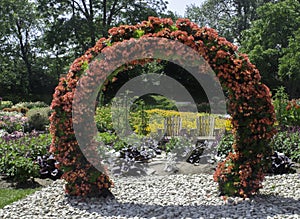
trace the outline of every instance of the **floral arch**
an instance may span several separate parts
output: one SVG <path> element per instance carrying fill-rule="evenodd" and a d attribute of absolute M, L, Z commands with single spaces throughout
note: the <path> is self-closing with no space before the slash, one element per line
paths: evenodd
<path fill-rule="evenodd" d="M 133 38 L 139 39 L 158 37 L 178 41 L 188 46 L 202 56 L 215 72 L 224 90 L 228 91 L 229 105 L 229 112 L 232 117 L 233 132 L 235 137 L 233 148 L 235 152 L 229 154 L 224 162 L 219 163 L 213 179 L 218 183 L 220 192 L 224 195 L 245 197 L 255 194 L 259 189 L 268 165 L 267 157 L 273 152 L 268 143 L 275 133 L 274 123 L 275 119 L 274 107 L 271 102 L 271 95 L 268 87 L 260 82 L 261 77 L 258 71 L 245 54 L 239 54 L 236 46 L 219 36 L 215 30 L 205 27 L 200 27 L 186 19 L 178 19 L 174 25 L 172 19 L 162 19 L 150 16 L 148 20 L 134 26 L 124 25 L 110 29 L 108 38 L 101 38 L 94 47 L 88 50 L 84 55 L 73 62 L 66 77 L 61 78 L 53 96 L 52 106 L 53 112 L 50 118 L 50 130 L 53 137 L 50 151 L 54 153 L 64 172 L 63 178 L 67 181 L 66 192 L 71 195 L 84 196 L 101 193 L 113 186 L 113 183 L 105 172 L 100 172 L 90 164 L 83 154 L 77 142 L 73 127 L 72 107 L 76 86 L 87 65 L 92 62 L 95 57 L 101 53 L 103 49 L 119 43 L 120 44 Z M 143 64 L 144 60 L 139 60 L 130 64 Z"/>

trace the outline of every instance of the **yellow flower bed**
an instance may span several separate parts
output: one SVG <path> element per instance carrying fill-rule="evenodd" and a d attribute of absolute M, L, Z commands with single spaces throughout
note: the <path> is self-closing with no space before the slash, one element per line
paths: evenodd
<path fill-rule="evenodd" d="M 158 129 L 164 129 L 164 119 L 170 117 L 181 117 L 182 125 L 182 129 L 190 130 L 193 129 L 197 129 L 197 117 L 208 115 L 209 115 L 211 114 L 205 113 L 181 112 L 169 110 L 154 109 L 150 110 L 146 110 L 147 115 L 148 114 L 149 118 L 149 122 L 148 126 L 152 133 L 156 133 Z M 215 117 L 215 128 L 218 129 L 222 129 L 231 130 L 231 121 L 232 120 L 221 117 L 218 115 L 211 115 Z"/>

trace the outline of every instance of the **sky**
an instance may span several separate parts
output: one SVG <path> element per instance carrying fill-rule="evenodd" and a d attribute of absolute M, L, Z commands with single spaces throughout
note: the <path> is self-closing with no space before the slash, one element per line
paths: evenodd
<path fill-rule="evenodd" d="M 169 2 L 168 6 L 168 10 L 169 10 L 177 12 L 177 14 L 184 16 L 184 13 L 187 5 L 195 4 L 196 5 L 200 6 L 203 1 L 204 3 L 204 0 L 166 0 Z"/>

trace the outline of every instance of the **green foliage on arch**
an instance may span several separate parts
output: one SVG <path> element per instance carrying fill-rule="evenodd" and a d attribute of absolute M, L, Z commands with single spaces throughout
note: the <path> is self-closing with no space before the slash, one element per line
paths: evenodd
<path fill-rule="evenodd" d="M 61 79 L 55 91 L 51 107 L 54 111 L 51 116 L 51 125 L 50 129 L 53 136 L 51 148 L 64 171 L 63 178 L 67 181 L 66 192 L 72 195 L 84 196 L 94 194 L 100 194 L 105 189 L 109 189 L 113 184 L 108 175 L 97 170 L 87 161 L 80 149 L 73 130 L 72 109 L 72 103 L 76 86 L 80 76 L 84 71 L 86 64 L 91 62 L 104 48 L 116 45 L 120 45 L 124 42 L 133 38 L 153 38 L 158 37 L 178 41 L 192 48 L 208 62 L 218 77 L 223 88 L 228 92 L 230 101 L 229 110 L 232 117 L 233 132 L 235 137 L 234 152 L 229 154 L 225 161 L 219 164 L 213 179 L 218 182 L 221 193 L 225 195 L 246 197 L 255 194 L 260 188 L 267 166 L 267 158 L 272 151 L 268 143 L 275 133 L 274 123 L 275 119 L 274 107 L 271 102 L 271 95 L 268 87 L 261 83 L 260 73 L 244 54 L 239 54 L 236 46 L 219 36 L 215 30 L 205 27 L 200 27 L 186 19 L 178 19 L 175 25 L 171 19 L 162 19 L 150 16 L 148 20 L 133 26 L 123 25 L 109 30 L 109 37 L 100 39 L 93 48 L 89 49 L 84 55 L 74 61 L 66 77 Z M 142 60 L 130 64 L 142 64 Z"/>

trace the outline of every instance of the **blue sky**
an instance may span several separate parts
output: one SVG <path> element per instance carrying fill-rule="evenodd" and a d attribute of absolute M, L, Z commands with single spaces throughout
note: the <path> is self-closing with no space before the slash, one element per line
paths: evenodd
<path fill-rule="evenodd" d="M 202 2 L 204 2 L 204 0 L 166 0 L 169 2 L 168 6 L 168 10 L 174 11 L 178 13 L 177 14 L 184 16 L 184 13 L 187 5 L 195 4 L 196 5 L 201 5 Z"/>

